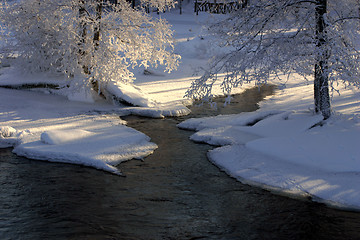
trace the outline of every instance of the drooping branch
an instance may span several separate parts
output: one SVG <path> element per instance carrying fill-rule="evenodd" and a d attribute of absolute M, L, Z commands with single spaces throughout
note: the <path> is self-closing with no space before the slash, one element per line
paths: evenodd
<path fill-rule="evenodd" d="M 90 88 L 94 90 L 105 89 L 109 82 L 115 81 L 129 83 L 133 81 L 132 67 L 154 65 L 152 66 L 164 65 L 167 72 L 175 69 L 178 65 L 179 56 L 174 53 L 174 43 L 173 34 L 168 23 L 160 18 L 154 18 L 137 8 L 133 9 L 126 1 L 94 0 L 63 0 L 59 1 L 47 0 L 23 0 L 15 1 L 11 4 L 0 4 L 0 27 L 4 26 L 14 39 L 10 44 L 0 44 L 2 56 L 16 50 L 19 56 L 13 61 L 26 72 L 47 72 L 57 75 L 63 74 L 71 84 L 71 89 Z M 163 5 L 169 0 L 147 0 L 155 5 L 160 1 Z M 97 88 L 93 83 L 99 84 Z"/>

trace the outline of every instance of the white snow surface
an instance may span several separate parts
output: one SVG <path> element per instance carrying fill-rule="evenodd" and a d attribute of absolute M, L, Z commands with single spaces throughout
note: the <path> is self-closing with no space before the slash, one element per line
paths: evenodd
<path fill-rule="evenodd" d="M 115 105 L 92 94 L 72 87 L 72 84 L 56 77 L 43 75 L 25 75 L 10 66 L 6 61 L 0 66 L 0 85 L 12 85 L 48 83 L 61 85 L 61 90 L 40 89 L 36 91 L 14 90 L 0 88 L 0 147 L 13 147 L 16 154 L 34 159 L 86 165 L 117 174 L 122 174 L 116 165 L 122 161 L 134 158 L 140 159 L 152 153 L 157 147 L 146 135 L 128 127 L 119 116 L 130 114 L 161 118 L 167 116 L 187 115 L 190 111 L 183 105 L 192 102 L 182 97 L 191 83 L 198 75 L 193 74 L 197 67 L 203 67 L 212 51 L 220 51 L 212 45 L 213 40 L 202 29 L 203 23 L 209 19 L 209 15 L 204 13 L 195 16 L 192 9 L 189 5 L 180 16 L 177 10 L 159 15 L 172 23 L 177 43 L 175 52 L 182 56 L 179 69 L 169 74 L 163 73 L 161 68 L 155 69 L 146 69 L 148 74 L 144 74 L 144 68 L 134 68 L 135 78 L 134 85 L 110 83 L 107 91 L 134 106 Z M 340 85 L 341 95 L 334 94 L 332 101 L 334 115 L 329 119 L 323 122 L 322 117 L 313 113 L 313 85 L 305 82 L 299 83 L 298 78 L 287 79 L 286 84 L 275 82 L 279 87 L 275 94 L 260 103 L 260 109 L 255 112 L 188 120 L 178 126 L 197 131 L 190 139 L 220 146 L 207 154 L 210 160 L 232 176 L 244 182 L 286 193 L 312 196 L 315 200 L 324 202 L 340 207 L 360 209 L 360 109 L 360 95 L 358 90 Z M 249 84 L 236 90 L 238 94 L 251 85 Z M 221 94 L 220 87 L 216 84 L 214 93 Z"/>
<path fill-rule="evenodd" d="M 4 59 L 0 66 L 0 86 L 20 87 L 26 84 L 38 87 L 30 90 L 13 90 L 0 88 L 0 147 L 14 147 L 13 153 L 33 159 L 78 164 L 92 167 L 118 174 L 122 174 L 116 166 L 120 162 L 134 158 L 141 159 L 152 153 L 157 147 L 146 135 L 126 126 L 126 122 L 120 119 L 121 116 L 131 114 L 157 118 L 186 115 L 190 113 L 189 109 L 184 106 L 192 101 L 183 98 L 186 90 L 197 76 L 193 74 L 195 69 L 202 66 L 206 63 L 208 55 L 210 38 L 203 40 L 202 33 L 203 22 L 207 20 L 210 15 L 206 14 L 199 16 L 194 15 L 191 4 L 181 14 L 176 10 L 159 15 L 153 12 L 153 16 L 167 18 L 173 26 L 177 43 L 175 52 L 181 55 L 182 59 L 178 70 L 171 73 L 164 73 L 162 68 L 147 68 L 139 67 L 134 69 L 135 79 L 134 83 L 127 84 L 112 80 L 105 85 L 104 93 L 112 96 L 106 101 L 92 92 L 79 88 L 78 83 L 83 81 L 77 77 L 69 79 L 64 77 L 45 74 L 25 74 L 20 67 L 14 65 L 13 59 Z M 59 89 L 47 88 L 40 88 L 45 85 L 59 85 Z"/>
<path fill-rule="evenodd" d="M 269 97 L 260 103 L 260 109 L 255 112 L 194 119 L 190 119 L 179 124 L 180 128 L 198 131 L 190 137 L 193 141 L 204 142 L 221 147 L 209 151 L 208 156 L 211 161 L 232 176 L 243 182 L 263 187 L 274 191 L 296 196 L 300 195 L 311 196 L 314 200 L 326 203 L 336 207 L 354 210 L 360 210 L 360 145 L 360 94 L 358 90 L 338 85 L 342 95 L 335 94 L 332 99 L 333 109 L 333 116 L 325 122 L 322 116 L 313 112 L 312 85 L 296 83 L 296 78 L 288 81 L 287 86 L 276 91 L 275 95 Z"/>
<path fill-rule="evenodd" d="M 147 97 L 140 89 L 133 85 L 125 84 L 120 82 L 110 81 L 107 85 L 107 91 L 111 94 L 124 101 L 135 106 L 152 107 L 156 106 L 156 103 Z"/>
<path fill-rule="evenodd" d="M 42 143 L 53 145 L 68 143 L 70 143 L 76 141 L 80 141 L 86 138 L 92 137 L 96 134 L 95 133 L 84 130 L 78 129 L 74 129 L 70 130 L 58 130 L 46 131 L 41 134 L 40 138 Z"/>
<path fill-rule="evenodd" d="M 157 147 L 156 143 L 151 143 L 149 137 L 131 128 L 125 126 L 126 122 L 120 119 L 121 111 L 104 101 L 94 103 L 72 102 L 61 96 L 28 91 L 0 89 L 0 106 L 2 110 L 0 114 L 0 147 L 14 147 L 14 152 L 19 155 L 34 159 L 79 164 L 93 167 L 120 175 L 120 170 L 114 166 L 123 161 L 135 158 L 140 159 L 152 153 Z"/>

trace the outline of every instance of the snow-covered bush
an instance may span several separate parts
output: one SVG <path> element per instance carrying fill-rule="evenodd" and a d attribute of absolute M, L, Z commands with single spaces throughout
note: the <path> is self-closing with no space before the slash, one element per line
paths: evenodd
<path fill-rule="evenodd" d="M 3 126 L 1 127 L 0 128 L 0 138 L 3 138 L 12 137 L 17 133 L 16 129 L 13 128 L 9 126 Z"/>
<path fill-rule="evenodd" d="M 111 81 L 131 82 L 133 75 L 130 68 L 140 65 L 144 66 L 161 64 L 166 66 L 166 71 L 177 68 L 179 56 L 173 53 L 173 39 L 169 24 L 161 18 L 153 18 L 139 8 L 133 9 L 128 1 L 120 1 L 116 4 L 101 0 L 20 0 L 15 2 L 2 1 L 1 6 L 1 22 L 9 31 L 8 38 L 13 38 L 11 48 L 7 47 L 7 51 L 18 52 L 17 66 L 21 66 L 26 72 L 47 72 L 64 74 L 69 77 L 80 76 L 75 79 L 81 79 L 77 84 L 82 87 L 87 86 L 95 88 L 100 92 L 102 84 Z M 154 0 L 146 0 L 161 8 L 165 7 L 165 2 Z"/>
<path fill-rule="evenodd" d="M 224 51 L 212 58 L 209 66 L 201 78 L 195 80 L 186 95 L 193 98 L 211 97 L 212 85 L 219 80 L 217 73 L 226 73 L 221 85 L 225 94 L 231 94 L 232 88 L 240 86 L 245 82 L 254 81 L 258 84 L 266 83 L 269 78 L 282 75 L 289 76 L 293 74 L 299 74 L 308 80 L 314 74 L 315 83 L 319 76 L 323 78 L 332 86 L 338 81 L 343 81 L 348 84 L 360 86 L 360 64 L 359 45 L 360 41 L 359 26 L 359 4 L 357 0 L 316 0 L 312 1 L 292 0 L 279 0 L 275 1 L 261 0 L 252 0 L 243 8 L 234 12 L 227 18 L 209 27 L 209 32 L 215 35 Z M 324 94 L 325 98 L 330 95 L 326 92 L 327 84 L 323 83 L 319 88 Z M 330 102 L 323 104 L 327 113 L 323 116 L 328 117 Z M 315 105 L 316 111 L 318 107 L 316 100 Z"/>

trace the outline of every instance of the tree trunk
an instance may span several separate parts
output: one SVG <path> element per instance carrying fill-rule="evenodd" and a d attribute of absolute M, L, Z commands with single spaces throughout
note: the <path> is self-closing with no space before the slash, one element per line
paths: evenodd
<path fill-rule="evenodd" d="M 79 63 L 84 65 L 82 67 L 85 74 L 89 74 L 89 67 L 85 64 L 83 59 L 85 58 L 86 52 L 84 49 L 86 38 L 87 29 L 86 18 L 85 0 L 79 0 L 79 9 L 80 27 L 80 33 L 79 52 Z"/>
<path fill-rule="evenodd" d="M 331 114 L 330 101 L 329 91 L 328 76 L 328 57 L 327 44 L 326 25 L 324 17 L 327 11 L 327 0 L 316 0 L 316 55 L 315 73 L 314 80 L 314 88 L 315 112 L 321 112 L 325 119 L 329 118 Z"/>
<path fill-rule="evenodd" d="M 101 23 L 100 23 L 102 15 L 102 11 L 103 5 L 102 0 L 97 0 L 96 11 L 96 19 L 95 23 L 93 39 L 94 49 L 96 52 L 98 49 L 100 40 L 101 32 Z M 91 83 L 94 90 L 100 94 L 100 90 L 98 81 L 96 79 L 92 79 Z"/>
<path fill-rule="evenodd" d="M 89 75 L 91 74 L 91 70 L 93 66 L 89 66 L 85 59 L 91 56 L 87 56 L 87 53 L 85 49 L 87 33 L 88 29 L 87 22 L 87 15 L 88 13 L 85 4 L 85 0 L 79 0 L 79 9 L 80 27 L 79 58 L 79 62 L 82 66 L 84 74 Z M 101 32 L 100 23 L 102 15 L 103 4 L 103 0 L 97 0 L 96 5 L 95 12 L 96 16 L 95 21 L 91 23 L 93 26 L 93 34 L 92 39 L 95 52 L 98 50 L 100 42 Z M 94 90 L 100 93 L 99 85 L 96 79 L 90 78 L 91 84 Z"/>
<path fill-rule="evenodd" d="M 93 39 L 95 50 L 97 50 L 99 45 L 100 37 L 100 22 L 102 15 L 102 10 L 103 6 L 102 4 L 102 0 L 98 0 L 96 7 L 96 18 L 94 30 L 94 34 Z"/>
<path fill-rule="evenodd" d="M 244 8 L 248 6 L 249 4 L 249 0 L 242 0 L 242 2 L 241 7 Z"/>

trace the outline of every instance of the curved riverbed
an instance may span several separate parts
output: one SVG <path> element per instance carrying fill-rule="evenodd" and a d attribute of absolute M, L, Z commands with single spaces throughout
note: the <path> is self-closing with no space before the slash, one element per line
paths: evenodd
<path fill-rule="evenodd" d="M 188 139 L 192 132 L 177 129 L 176 124 L 188 117 L 164 119 L 153 119 L 130 116 L 126 118 L 128 125 L 150 136 L 159 147 L 155 152 L 143 161 L 135 160 L 124 163 L 118 166 L 127 177 L 120 177 L 90 168 L 73 165 L 29 160 L 13 155 L 10 149 L 0 149 L 0 239 L 356 239 L 360 238 L 360 213 L 345 212 L 328 208 L 325 205 L 311 202 L 305 199 L 297 200 L 275 195 L 267 191 L 239 183 L 222 172 L 207 160 L 206 153 L 211 147 L 207 145 L 193 143 Z M 253 89 L 237 97 L 230 108 L 210 109 L 203 111 L 203 107 L 193 107 L 193 116 L 204 116 L 209 114 L 230 113 L 255 110 L 262 97 L 269 93 L 264 89 L 260 91 Z"/>

